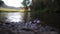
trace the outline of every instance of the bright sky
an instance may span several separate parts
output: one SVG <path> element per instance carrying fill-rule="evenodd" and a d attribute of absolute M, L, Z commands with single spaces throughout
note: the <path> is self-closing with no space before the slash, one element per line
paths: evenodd
<path fill-rule="evenodd" d="M 20 3 L 24 0 L 3 0 L 1 1 L 5 1 L 4 2 L 7 6 L 18 7 L 22 7 L 24 6 Z"/>

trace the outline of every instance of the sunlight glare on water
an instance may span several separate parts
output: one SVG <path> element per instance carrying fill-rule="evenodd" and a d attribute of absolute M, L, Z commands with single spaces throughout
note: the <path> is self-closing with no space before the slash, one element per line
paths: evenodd
<path fill-rule="evenodd" d="M 7 17 L 6 21 L 11 22 L 21 22 L 22 21 L 22 17 L 21 13 L 8 13 L 6 17 Z"/>

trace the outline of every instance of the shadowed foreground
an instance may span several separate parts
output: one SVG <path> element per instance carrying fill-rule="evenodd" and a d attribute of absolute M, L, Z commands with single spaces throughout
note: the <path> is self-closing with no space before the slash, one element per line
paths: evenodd
<path fill-rule="evenodd" d="M 27 24 L 27 26 L 26 25 L 25 23 L 14 23 L 13 21 L 12 23 L 0 23 L 0 34 L 58 34 L 58 29 L 55 28 L 53 28 L 49 26 L 42 26 L 40 25 L 40 27 L 37 27 L 35 22 L 35 24 L 31 24 L 29 23 L 29 25 Z M 31 26 L 31 25 L 33 25 Z M 27 27 L 28 26 L 28 27 Z M 33 26 L 33 27 L 32 27 Z"/>

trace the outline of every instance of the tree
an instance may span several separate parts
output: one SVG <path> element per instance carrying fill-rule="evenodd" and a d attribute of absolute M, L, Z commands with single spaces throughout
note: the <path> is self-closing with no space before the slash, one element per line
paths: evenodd
<path fill-rule="evenodd" d="M 40 19 L 46 22 L 46 23 L 50 25 L 53 26 L 60 27 L 59 23 L 60 21 L 59 22 L 60 18 L 59 19 L 60 15 L 59 17 L 60 13 L 60 9 L 59 11 L 60 7 L 60 0 L 33 0 L 33 4 L 32 9 L 33 7 L 32 11 L 33 9 L 32 14 L 32 16 L 36 18 L 42 18 Z M 52 24 L 53 25 L 51 25 L 51 24 Z"/>
<path fill-rule="evenodd" d="M 55 13 L 60 11 L 59 8 L 60 10 L 60 0 L 33 0 L 32 4 L 33 2 L 32 8 L 33 12 L 32 10 L 32 16 L 36 17 L 34 16 L 38 15 L 38 18 L 41 14 L 46 13 L 50 13 L 48 14 L 53 13 Z"/>
<path fill-rule="evenodd" d="M 0 1 L 0 5 L 1 7 L 4 2 L 1 0 Z"/>
<path fill-rule="evenodd" d="M 30 2 L 29 0 L 23 0 L 22 4 L 23 4 L 24 7 L 28 7 Z"/>
<path fill-rule="evenodd" d="M 22 3 L 25 9 L 25 17 L 24 18 L 25 22 L 28 22 L 28 14 L 27 10 L 28 12 L 28 8 L 30 5 L 30 0 L 23 0 L 23 2 Z"/>

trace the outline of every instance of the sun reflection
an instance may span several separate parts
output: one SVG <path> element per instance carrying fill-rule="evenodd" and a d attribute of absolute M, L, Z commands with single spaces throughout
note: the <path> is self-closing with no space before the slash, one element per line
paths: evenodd
<path fill-rule="evenodd" d="M 22 20 L 22 15 L 19 13 L 8 13 L 7 18 L 9 18 L 5 21 L 12 22 L 21 22 Z"/>

